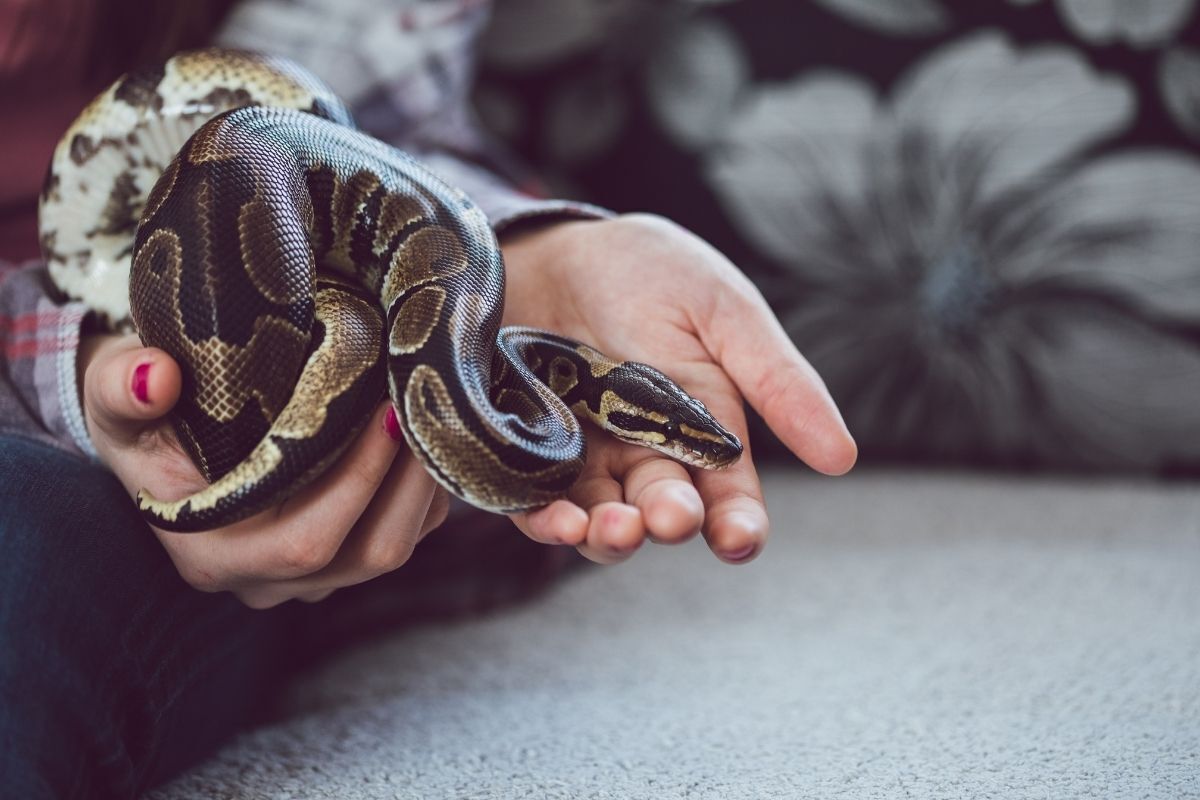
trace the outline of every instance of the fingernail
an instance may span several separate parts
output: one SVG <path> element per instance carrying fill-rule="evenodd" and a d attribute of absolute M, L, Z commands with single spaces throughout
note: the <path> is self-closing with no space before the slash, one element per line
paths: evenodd
<path fill-rule="evenodd" d="M 735 563 L 745 561 L 753 555 L 756 549 L 756 545 L 752 544 L 736 550 L 724 553 L 724 558 L 728 561 Z"/>
<path fill-rule="evenodd" d="M 386 433 L 392 440 L 397 442 L 401 440 L 402 434 L 396 413 L 394 407 L 388 407 L 383 426 Z"/>
<path fill-rule="evenodd" d="M 703 516 L 704 509 L 703 504 L 699 497 L 693 489 L 680 486 L 676 486 L 668 489 L 668 495 L 669 499 L 687 510 L 690 514 Z"/>
<path fill-rule="evenodd" d="M 144 404 L 149 404 L 148 389 L 148 376 L 151 364 L 148 362 L 137 366 L 134 373 L 132 381 L 132 390 L 138 401 Z"/>

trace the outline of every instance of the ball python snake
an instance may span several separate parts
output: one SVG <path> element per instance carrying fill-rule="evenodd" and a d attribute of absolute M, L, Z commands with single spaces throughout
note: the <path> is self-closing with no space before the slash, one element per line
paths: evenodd
<path fill-rule="evenodd" d="M 125 74 L 88 106 L 58 143 L 41 198 L 39 220 L 42 246 L 53 281 L 65 296 L 89 303 L 96 319 L 117 330 L 133 325 L 146 345 L 162 348 L 180 364 L 184 389 L 171 417 L 179 441 L 209 485 L 188 497 L 163 501 L 142 488 L 136 501 L 147 522 L 171 531 L 205 530 L 227 525 L 281 501 L 325 470 L 355 437 L 387 390 L 408 445 L 440 485 L 474 506 L 499 513 L 533 509 L 564 496 L 583 468 L 586 450 L 579 414 L 626 442 L 649 446 L 691 466 L 720 469 L 738 459 L 742 445 L 702 405 L 661 372 L 644 364 L 610 359 L 587 345 L 545 331 L 499 326 L 504 300 L 504 267 L 495 235 L 480 208 L 411 157 L 356 130 L 345 106 L 319 79 L 285 59 L 238 51 L 211 49 L 178 54 L 162 65 Z"/>

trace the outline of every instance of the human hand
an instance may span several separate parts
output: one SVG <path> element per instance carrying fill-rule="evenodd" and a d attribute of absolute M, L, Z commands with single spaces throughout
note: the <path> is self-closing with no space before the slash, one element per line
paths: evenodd
<path fill-rule="evenodd" d="M 768 534 L 768 518 L 747 441 L 743 397 L 795 454 L 819 472 L 836 476 L 847 472 L 856 461 L 857 449 L 821 379 L 796 350 L 753 284 L 714 248 L 677 225 L 650 215 L 628 215 L 610 220 L 568 221 L 516 232 L 502 239 L 508 278 L 504 324 L 541 328 L 581 340 L 613 358 L 641 361 L 657 367 L 702 401 L 722 425 L 739 436 L 747 450 L 731 468 L 716 472 L 691 470 L 646 448 L 624 444 L 588 425 L 588 462 L 566 500 L 511 518 L 524 533 L 537 541 L 572 544 L 593 561 L 611 564 L 628 558 L 646 539 L 677 544 L 701 531 L 714 553 L 730 563 L 745 563 L 760 552 Z"/>
<path fill-rule="evenodd" d="M 230 591 L 252 608 L 267 608 L 294 598 L 315 602 L 340 588 L 365 581 L 405 564 L 418 541 L 447 517 L 448 497 L 400 441 L 398 425 L 384 426 L 390 403 L 382 403 L 363 432 L 328 472 L 280 505 L 225 528 L 199 533 L 172 533 L 152 527 L 185 581 L 203 592 Z M 142 486 L 164 499 L 177 499 L 204 487 L 205 481 L 177 442 L 166 416 L 179 397 L 181 381 L 178 365 L 162 350 L 142 347 L 136 336 L 91 336 L 80 345 L 79 364 L 83 406 L 89 433 L 100 456 L 133 497 Z"/>

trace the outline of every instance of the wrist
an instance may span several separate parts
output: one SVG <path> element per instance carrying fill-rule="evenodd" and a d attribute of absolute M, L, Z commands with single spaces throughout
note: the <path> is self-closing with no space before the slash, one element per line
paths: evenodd
<path fill-rule="evenodd" d="M 571 236 L 573 231 L 581 227 L 589 227 L 609 220 L 601 218 L 588 218 L 584 219 L 556 216 L 546 216 L 523 219 L 504 227 L 496 236 L 507 261 L 513 252 L 519 258 L 559 241 L 562 236 Z"/>

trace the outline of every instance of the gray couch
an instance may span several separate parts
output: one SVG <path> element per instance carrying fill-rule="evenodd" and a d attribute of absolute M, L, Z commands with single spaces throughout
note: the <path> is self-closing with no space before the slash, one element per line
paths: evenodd
<path fill-rule="evenodd" d="M 345 654 L 291 686 L 275 720 L 240 737 L 208 762 L 151 795 L 154 800 L 197 798 L 837 798 L 1200 798 L 1200 494 L 1194 484 L 862 470 L 835 481 L 775 468 L 765 478 L 774 531 L 765 554 L 746 568 L 721 565 L 697 542 L 677 548 L 650 546 L 624 566 L 586 570 L 531 603 L 468 622 L 400 632 Z"/>

